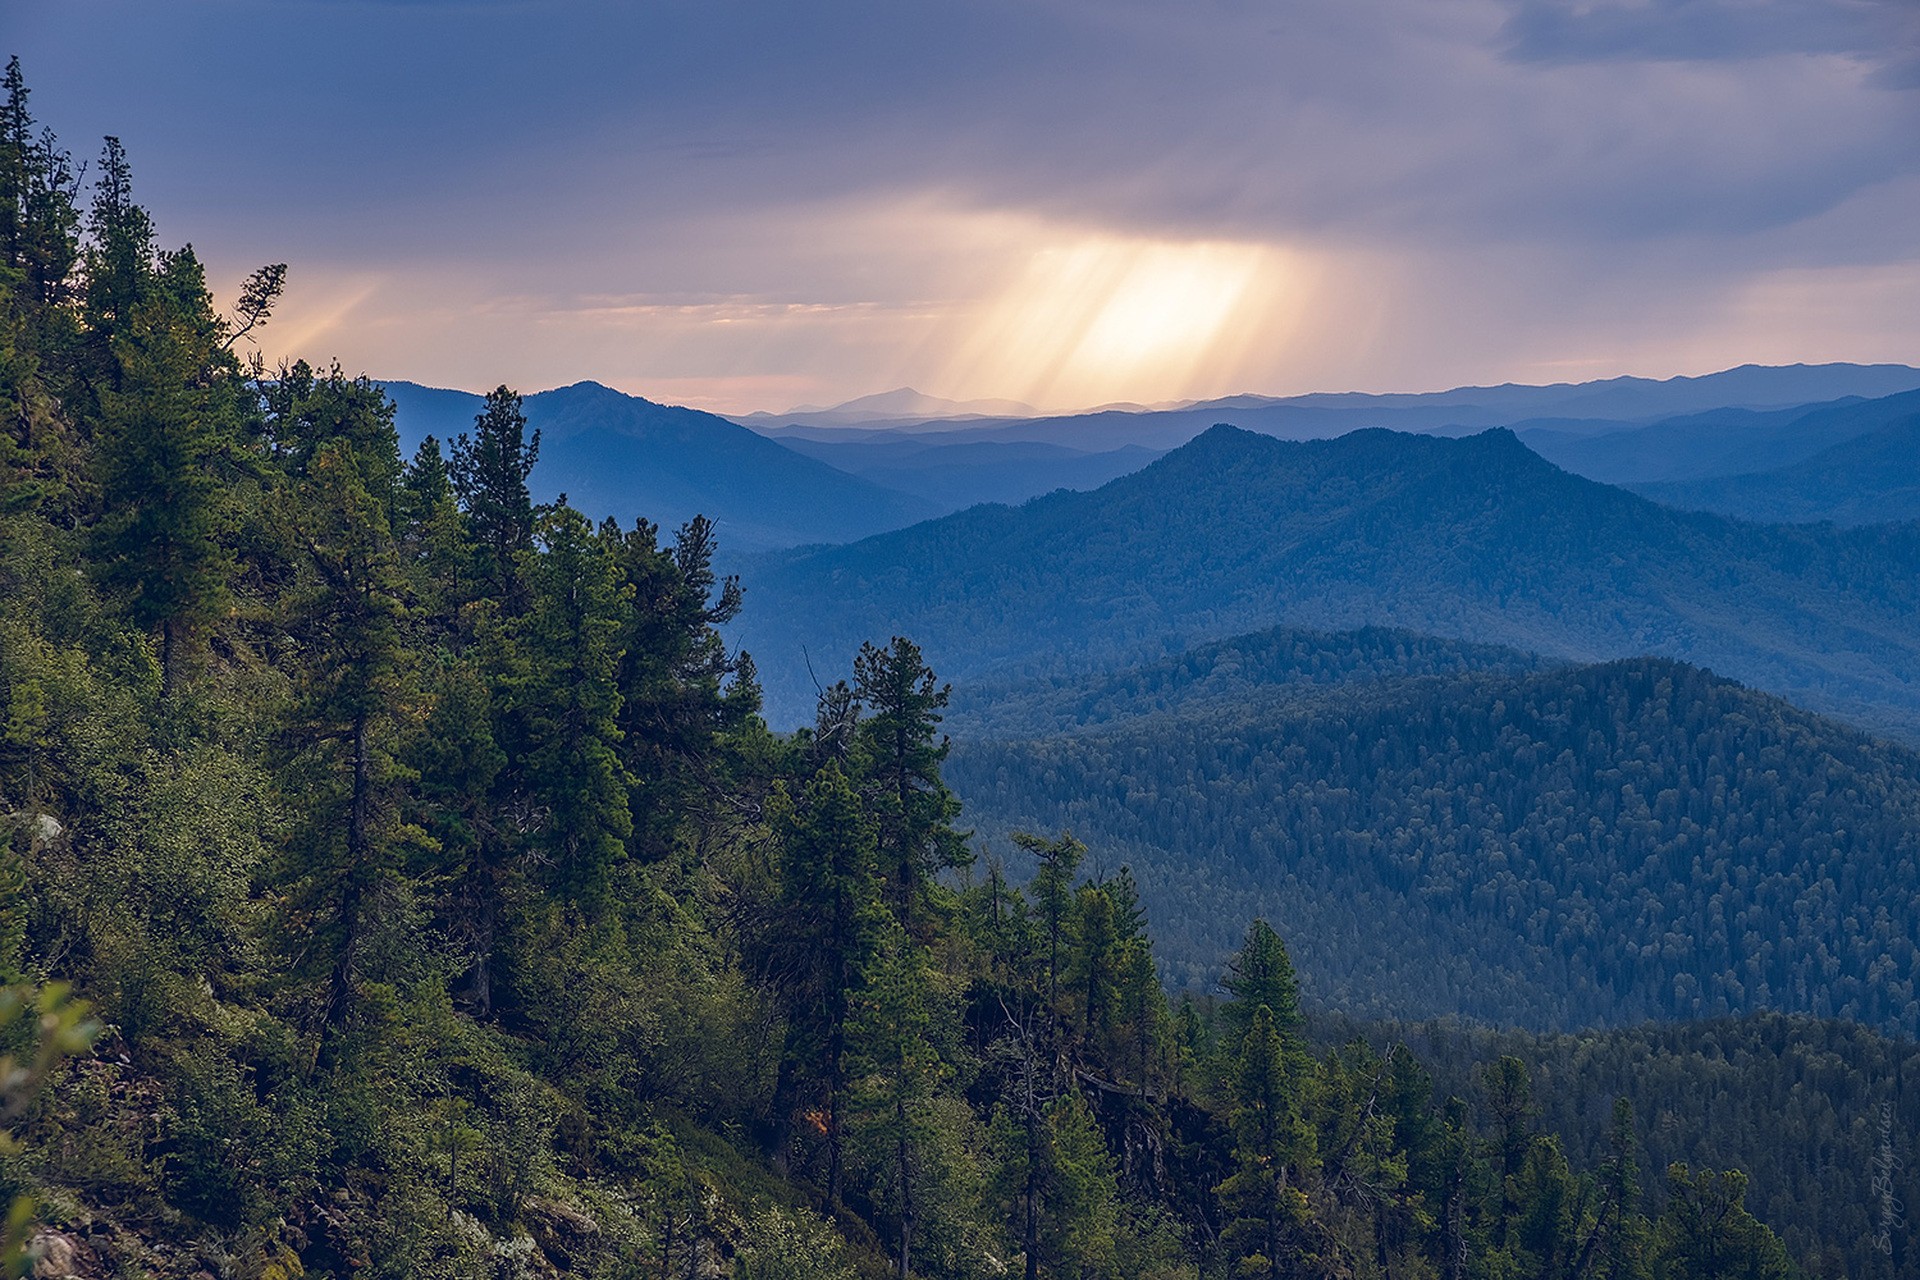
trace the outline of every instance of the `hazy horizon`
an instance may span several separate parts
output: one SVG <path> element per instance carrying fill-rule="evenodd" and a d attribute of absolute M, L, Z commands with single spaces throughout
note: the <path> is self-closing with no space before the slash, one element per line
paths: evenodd
<path fill-rule="evenodd" d="M 524 0 L 307 1 L 260 8 L 219 0 L 155 8 L 114 0 L 26 0 L 9 11 L 9 47 L 22 56 L 37 111 L 81 158 L 119 134 L 164 242 L 203 245 L 219 296 L 264 260 L 291 263 L 290 290 L 263 347 L 442 386 L 558 386 L 585 379 L 719 412 L 781 411 L 907 385 L 948 400 L 1015 399 L 1048 413 L 1113 402 L 1682 375 L 1750 363 L 1910 361 L 1920 339 L 1920 9 L 1887 2 L 1574 4 L 1551 0 L 1430 0 L 1169 11 L 1141 3 L 990 4 L 923 13 L 841 1 L 812 8 L 542 4 Z M 245 74 L 262 47 L 297 51 L 260 77 Z"/>

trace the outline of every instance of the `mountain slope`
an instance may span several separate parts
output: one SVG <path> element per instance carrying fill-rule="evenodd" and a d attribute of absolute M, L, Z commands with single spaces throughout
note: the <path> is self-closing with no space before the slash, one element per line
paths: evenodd
<path fill-rule="evenodd" d="M 1556 671 L 1386 681 L 1302 704 L 1246 704 L 1124 719 L 1101 729 L 1028 741 L 957 743 L 947 773 L 972 822 L 994 845 L 1008 829 L 1073 830 L 1108 869 L 1129 862 L 1175 980 L 1207 981 L 1248 916 L 1266 915 L 1288 940 L 1308 993 L 1356 1016 L 1421 1017 L 1453 1013 L 1498 1024 L 1565 1028 L 1768 1009 L 1847 1017 L 1914 1035 L 1920 1017 L 1920 757 L 1681 663 L 1640 659 Z"/>
<path fill-rule="evenodd" d="M 955 690 L 944 723 L 959 738 L 1031 738 L 1095 728 L 1135 717 L 1222 709 L 1237 714 L 1255 700 L 1269 705 L 1301 701 L 1382 680 L 1485 672 L 1524 673 L 1558 665 L 1505 647 L 1444 639 L 1377 626 L 1339 634 L 1281 627 L 1218 641 L 1166 659 L 1122 671 L 1075 677 L 1058 676 L 964 685 Z"/>
<path fill-rule="evenodd" d="M 1596 434 L 1517 427 L 1522 440 L 1557 466 L 1605 483 L 1628 484 L 1681 481 L 1766 471 L 1809 459 L 1825 450 L 1920 416 L 1920 391 L 1869 400 L 1850 399 L 1822 405 L 1770 411 L 1726 409 L 1674 418 L 1626 431 Z"/>
<path fill-rule="evenodd" d="M 766 557 L 747 570 L 748 605 L 739 634 L 758 660 L 777 722 L 811 718 L 814 667 L 896 632 L 914 637 L 943 676 L 956 680 L 1092 668 L 1276 624 L 1334 629 L 1381 624 L 1582 660 L 1652 652 L 1696 662 L 1857 720 L 1920 737 L 1920 529 L 1896 526 L 1853 531 L 1742 525 L 1715 516 L 1679 513 L 1555 469 L 1502 430 L 1458 441 L 1369 430 L 1330 441 L 1289 443 L 1219 427 L 1141 471 L 1086 494 L 1053 494 L 1017 508 L 983 507 L 844 547 Z"/>
<path fill-rule="evenodd" d="M 1685 482 L 1634 486 L 1637 493 L 1676 508 L 1712 511 L 1753 520 L 1796 522 L 1827 520 L 1843 525 L 1920 520 L 1920 396 L 1902 398 L 1910 407 L 1899 419 L 1869 435 L 1850 439 L 1801 462 L 1769 471 Z"/>
<path fill-rule="evenodd" d="M 884 486 L 937 503 L 947 512 L 986 502 L 1016 503 L 1061 488 L 1088 490 L 1145 466 L 1160 454 L 1137 446 L 1092 453 L 1050 444 L 1022 441 L 978 441 L 948 444 L 930 443 L 928 437 L 911 435 L 837 443 L 784 434 L 780 441 L 788 448 Z"/>
<path fill-rule="evenodd" d="M 561 493 L 592 517 L 646 518 L 671 528 L 701 513 L 714 520 L 726 552 L 851 540 L 937 515 L 943 509 L 925 499 L 892 490 L 797 453 L 725 419 L 696 410 L 660 404 L 585 382 L 525 397 L 524 408 L 530 427 L 542 431 L 541 455 L 529 482 L 537 499 L 548 502 Z M 482 398 L 467 394 L 389 382 L 383 385 L 396 407 L 403 448 L 410 453 L 424 435 L 435 434 L 444 442 L 470 428 Z"/>

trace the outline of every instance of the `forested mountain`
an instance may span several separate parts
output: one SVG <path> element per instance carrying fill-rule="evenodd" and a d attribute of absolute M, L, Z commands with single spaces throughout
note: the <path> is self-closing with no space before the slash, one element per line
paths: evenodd
<path fill-rule="evenodd" d="M 813 696 L 806 655 L 844 651 L 866 634 L 912 633 L 944 673 L 959 681 L 1112 664 L 1278 623 L 1323 628 L 1387 625 L 1579 660 L 1651 652 L 1699 663 L 1860 723 L 1914 737 L 1920 729 L 1920 526 L 1850 530 L 1746 525 L 1711 515 L 1680 513 L 1556 469 L 1502 430 L 1457 440 L 1367 430 L 1329 441 L 1288 443 L 1220 426 L 1141 471 L 1089 493 L 1052 494 L 1016 508 L 984 507 L 842 547 L 788 553 L 758 561 L 742 579 L 757 606 L 739 632 L 759 663 L 773 722 L 790 725 L 809 715 Z"/>
<path fill-rule="evenodd" d="M 1647 496 L 1662 500 L 1651 484 L 1750 474 L 1794 465 L 1832 448 L 1920 418 L 1920 391 L 1869 400 L 1849 399 L 1828 404 L 1769 411 L 1722 409 L 1684 416 L 1626 430 L 1595 432 L 1591 424 L 1571 423 L 1560 427 L 1519 425 L 1515 431 L 1530 448 L 1565 470 L 1607 483 L 1631 485 Z"/>
<path fill-rule="evenodd" d="M 535 498 L 549 503 L 564 493 L 571 504 L 595 519 L 613 518 L 624 523 L 643 516 L 669 529 L 704 515 L 732 551 L 849 541 L 943 513 L 949 506 L 881 485 L 795 452 L 720 417 L 695 410 L 656 403 L 587 381 L 525 397 L 522 410 L 539 440 L 538 459 L 527 481 Z M 397 406 L 396 423 L 403 451 L 409 455 L 430 434 L 445 443 L 470 427 L 484 399 L 471 394 L 390 382 L 381 385 Z"/>
<path fill-rule="evenodd" d="M 1470 672 L 1526 672 L 1557 665 L 1515 650 L 1382 628 L 1336 633 L 1277 628 L 1209 644 L 1155 663 L 1115 672 L 966 685 L 955 691 L 946 721 L 952 733 L 965 740 L 984 738 L 1036 738 L 1176 711 L 1190 715 L 1218 710 L 1236 716 L 1254 701 L 1270 705 L 1309 698 L 1318 693 L 1397 678 L 1458 675 Z"/>
<path fill-rule="evenodd" d="M 1740 1166 L 1751 1174 L 1748 1203 L 1773 1224 L 1813 1276 L 1856 1277 L 1910 1272 L 1915 1259 L 1906 1245 L 1910 1206 L 1920 1202 L 1920 1165 L 1909 1157 L 1920 1126 L 1920 1044 L 1888 1039 L 1850 1023 L 1759 1015 L 1746 1018 L 1637 1027 L 1595 1034 L 1545 1036 L 1471 1028 L 1458 1023 L 1359 1026 L 1339 1018 L 1315 1026 L 1316 1039 L 1335 1045 L 1360 1032 L 1376 1044 L 1405 1043 L 1430 1066 L 1443 1093 L 1485 1097 L 1485 1064 L 1511 1055 L 1525 1065 L 1532 1082 L 1532 1111 L 1544 1129 L 1561 1137 L 1568 1154 L 1598 1163 L 1606 1160 L 1613 1140 L 1614 1099 L 1629 1099 L 1649 1169 L 1684 1162 L 1696 1167 Z"/>
<path fill-rule="evenodd" d="M 1292 942 L 1308 994 L 1328 1006 L 1366 1017 L 1468 1016 L 1500 1024 L 1563 1028 L 1774 1009 L 1850 1018 L 1913 1036 L 1920 1021 L 1920 757 L 1680 663 L 1640 659 L 1548 672 L 1387 681 L 1304 702 L 1245 698 L 1038 740 L 958 743 L 947 774 L 989 842 L 1011 829 L 1072 829 L 1111 867 L 1130 865 L 1176 984 L 1205 984 L 1247 915 L 1271 918 Z"/>
<path fill-rule="evenodd" d="M 1915 399 L 1898 419 L 1872 433 L 1847 440 L 1793 465 L 1707 480 L 1635 486 L 1645 496 L 1673 507 L 1712 511 L 1752 520 L 1789 522 L 1828 521 L 1843 525 L 1920 520 L 1920 399 Z"/>
<path fill-rule="evenodd" d="M 1528 1114 L 1524 1065 L 1490 1062 L 1472 1098 L 1444 1097 L 1409 1051 L 1311 1044 L 1285 942 L 1256 921 L 1220 978 L 1223 1000 L 1169 1005 L 1134 881 L 1067 836 L 1020 836 L 1035 872 L 1024 888 L 971 861 L 943 776 L 945 691 L 908 638 L 821 657 L 841 671 L 809 731 L 775 736 L 759 717 L 752 662 L 720 641 L 743 597 L 713 570 L 713 526 L 600 522 L 528 491 L 538 451 L 519 396 L 500 387 L 452 439 L 401 452 L 390 401 L 345 370 L 243 360 L 235 349 L 272 316 L 287 268 L 262 267 L 223 315 L 193 249 L 161 249 L 121 145 L 109 139 L 88 194 L 69 155 L 32 121 L 17 59 L 0 110 L 0 1197 L 0 1271 L 11 1277 L 525 1278 L 1195 1280 L 1204 1277 L 1787 1278 L 1791 1259 L 1729 1170 L 1668 1168 L 1663 1207 L 1645 1196 L 1631 1115 L 1600 1163 L 1578 1162 Z"/>

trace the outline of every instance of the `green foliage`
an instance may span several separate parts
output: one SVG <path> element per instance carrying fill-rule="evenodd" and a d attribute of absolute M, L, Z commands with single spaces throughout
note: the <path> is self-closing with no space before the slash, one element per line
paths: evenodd
<path fill-rule="evenodd" d="M 1786 1280 L 1790 1265 L 1781 1244 L 1743 1208 L 1747 1178 L 1737 1171 L 1692 1173 L 1684 1163 L 1668 1168 L 1668 1201 L 1654 1231 L 1653 1271 L 1658 1280 Z"/>
<path fill-rule="evenodd" d="M 1465 1016 L 1528 1026 L 1574 1026 L 1776 1009 L 1852 1018 L 1912 1035 L 1919 1025 L 1920 758 L 1702 671 L 1662 660 L 1640 659 L 1526 675 L 1379 682 L 1308 702 L 1245 700 L 1029 742 L 959 742 L 947 773 L 984 833 L 1068 827 L 1133 866 L 1176 985 L 1204 986 L 1247 916 L 1269 917 L 1283 928 L 1310 995 L 1356 1016 Z"/>
<path fill-rule="evenodd" d="M 527 485 L 540 442 L 503 386 L 446 458 L 431 444 L 403 463 L 384 393 L 336 367 L 240 365 L 229 349 L 268 318 L 285 269 L 254 272 L 229 319 L 216 314 L 197 258 L 159 249 L 118 142 L 110 142 L 85 228 L 52 139 L 33 139 L 16 64 L 0 129 L 0 413 L 0 608 L 0 1189 L 13 1209 L 0 1259 L 17 1273 L 29 1233 L 91 1274 L 377 1277 L 981 1277 L 1021 1271 L 1027 1280 L 1291 1274 L 1573 1276 L 1598 1258 L 1618 1278 L 1723 1263 L 1772 1276 L 1781 1246 L 1741 1208 L 1738 1178 L 1677 1174 L 1647 1226 L 1629 1120 L 1599 1149 L 1564 1115 L 1584 1094 L 1496 1045 L 1487 1087 L 1444 1102 L 1406 1048 L 1350 1042 L 1314 1060 L 1287 944 L 1259 923 L 1222 980 L 1230 999 L 1168 1005 L 1146 919 L 1162 883 L 1154 863 L 1105 869 L 1138 843 L 1017 835 L 1031 884 L 974 875 L 945 770 L 947 693 L 912 640 L 860 647 L 809 731 L 779 737 L 761 720 L 754 664 L 725 642 L 743 595 L 714 571 L 713 525 L 596 527 L 564 502 L 535 507 Z M 1829 903 L 1886 953 L 1871 979 L 1826 975 L 1847 998 L 1906 982 L 1895 917 L 1865 919 L 1857 878 L 1905 857 L 1904 820 L 1903 759 L 1835 748 L 1821 798 L 1767 725 L 1732 728 L 1724 685 L 1649 666 L 1496 687 L 1512 712 L 1423 711 L 1479 761 L 1520 750 L 1559 787 L 1624 797 L 1678 769 L 1671 722 L 1718 707 L 1711 766 L 1758 794 L 1757 775 L 1793 784 L 1741 841 L 1885 806 L 1879 861 L 1846 871 L 1739 846 L 1770 874 L 1757 902 L 1794 890 L 1823 928 Z M 1427 748 L 1289 721 L 1303 761 L 1348 785 L 1300 826 L 1317 849 L 1357 813 L 1398 813 L 1388 780 L 1452 798 L 1462 783 Z M 1553 837 L 1640 889 L 1708 844 L 1687 804 L 1641 789 L 1652 817 L 1621 801 L 1619 848 L 1560 824 Z M 1374 636 L 1331 665 L 1272 652 L 1279 667 L 1436 672 L 1486 656 Z M 1478 783 L 1475 803 L 1546 806 L 1537 773 Z M 1190 671 L 1109 693 L 1125 702 L 1222 688 Z M 1569 733 L 1619 743 L 1613 756 L 1544 754 Z M 46 978 L 57 973 L 99 1010 L 98 1038 Z M 1420 843 L 1452 876 L 1476 839 Z M 1323 941 L 1301 946 L 1310 988 Z"/>
<path fill-rule="evenodd" d="M 1651 653 L 1689 662 L 1869 726 L 1920 741 L 1920 698 L 1905 676 L 1920 659 L 1920 525 L 1840 529 L 1817 525 L 1758 525 L 1667 508 L 1556 469 L 1503 429 L 1458 439 L 1368 429 L 1325 440 L 1284 441 L 1221 425 L 1098 491 L 1053 493 L 1014 508 L 985 506 L 841 546 L 800 548 L 759 559 L 742 580 L 754 607 L 743 620 L 743 640 L 755 650 L 776 724 L 796 724 L 812 700 L 805 655 L 847 651 L 872 634 L 909 633 L 958 688 L 982 680 L 1059 677 L 1159 662 L 1172 651 L 1277 625 L 1335 630 L 1369 622 L 1572 660 Z"/>
<path fill-rule="evenodd" d="M 487 395 L 484 410 L 476 416 L 473 434 L 462 434 L 452 443 L 451 479 L 469 523 L 477 575 L 510 601 L 517 595 L 517 558 L 532 547 L 535 533 L 535 511 L 525 482 L 539 456 L 540 432 L 527 436 L 520 396 L 503 385 Z"/>
<path fill-rule="evenodd" d="M 735 1280 L 852 1280 L 858 1274 L 846 1260 L 844 1245 L 826 1224 L 804 1210 L 789 1212 L 774 1205 L 760 1208 L 748 1219 L 736 1260 Z"/>
<path fill-rule="evenodd" d="M 35 1258 L 27 1243 L 34 1217 L 33 1198 L 14 1187 L 11 1164 L 18 1150 L 14 1127 L 33 1103 L 63 1059 L 85 1051 L 99 1031 L 84 1003 L 72 999 L 64 984 L 49 984 L 37 989 L 22 985 L 0 987 L 0 1190 L 4 1194 L 5 1212 L 0 1221 L 0 1275 L 24 1277 L 35 1273 Z"/>

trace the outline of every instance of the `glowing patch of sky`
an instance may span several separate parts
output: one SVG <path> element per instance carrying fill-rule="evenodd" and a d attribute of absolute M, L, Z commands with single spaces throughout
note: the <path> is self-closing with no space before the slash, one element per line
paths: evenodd
<path fill-rule="evenodd" d="M 907 383 L 948 398 L 1015 397 L 1058 409 L 1102 401 L 1705 370 L 1748 360 L 1920 360 L 1920 9 L 1908 0 L 1347 0 L 1167 7 L 1156 0 L 985 0 L 954 7 L 864 1 L 612 4 L 182 0 L 9 0 L 8 44 L 23 55 L 36 109 L 85 158 L 109 130 L 123 135 L 165 242 L 193 241 L 227 291 L 259 261 L 289 260 L 292 284 L 267 349 L 443 385 L 543 387 L 590 377 L 640 393 L 732 410 L 831 402 Z"/>

